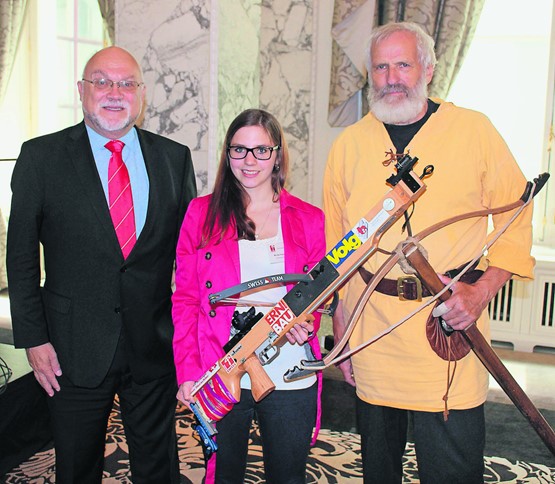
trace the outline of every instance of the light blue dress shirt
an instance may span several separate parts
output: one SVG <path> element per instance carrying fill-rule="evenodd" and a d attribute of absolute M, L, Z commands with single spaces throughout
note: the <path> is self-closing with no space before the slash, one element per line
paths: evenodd
<path fill-rule="evenodd" d="M 146 221 L 149 193 L 149 180 L 145 164 L 136 129 L 133 128 L 124 136 L 120 139 L 125 145 L 122 152 L 122 157 L 128 170 L 130 179 L 134 208 L 136 231 L 136 237 L 138 239 Z M 111 153 L 104 145 L 111 140 L 102 136 L 86 125 L 86 127 L 97 169 L 101 180 L 107 202 L 108 204 L 108 169 Z"/>

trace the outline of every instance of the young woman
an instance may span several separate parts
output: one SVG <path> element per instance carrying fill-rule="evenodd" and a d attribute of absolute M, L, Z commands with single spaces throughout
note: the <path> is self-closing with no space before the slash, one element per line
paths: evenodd
<path fill-rule="evenodd" d="M 178 399 L 187 404 L 192 402 L 191 390 L 194 383 L 225 353 L 223 347 L 234 333 L 231 322 L 235 310 L 242 312 L 249 309 L 249 305 L 209 304 L 209 295 L 255 278 L 275 274 L 308 272 L 325 255 L 324 217 L 321 210 L 289 194 L 284 188 L 289 164 L 287 147 L 279 122 L 270 114 L 257 108 L 243 111 L 232 123 L 226 134 L 213 194 L 192 200 L 182 226 L 177 249 L 176 289 L 173 298 L 173 313 L 175 332 L 173 345 L 179 386 Z M 310 377 L 287 383 L 283 380 L 283 374 L 302 359 L 306 359 L 307 345 L 311 347 L 316 357 L 321 357 L 316 335 L 320 320 L 317 315 L 314 324 L 303 322 L 298 324 L 286 335 L 288 340 L 280 350 L 280 355 L 264 368 L 276 385 L 276 389 L 258 403 L 252 397 L 248 373 L 242 377 L 240 402 L 217 424 L 218 451 L 208 460 L 206 482 L 229 483 L 244 483 L 251 420 L 256 416 L 262 437 L 266 483 L 305 483 L 307 459 L 313 428 L 318 428 L 318 402 L 322 375 Z M 264 313 L 287 293 L 291 286 L 273 286 L 247 295 L 243 299 L 269 303 L 255 309 Z"/>

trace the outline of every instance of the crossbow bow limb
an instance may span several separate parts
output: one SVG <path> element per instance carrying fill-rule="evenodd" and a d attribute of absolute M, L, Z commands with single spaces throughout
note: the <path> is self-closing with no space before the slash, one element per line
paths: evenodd
<path fill-rule="evenodd" d="M 348 357 L 366 347 L 392 331 L 417 313 L 437 300 L 446 301 L 451 296 L 449 289 L 482 255 L 495 242 L 542 188 L 549 178 L 549 174 L 543 173 L 532 182 L 528 182 L 521 198 L 513 203 L 497 208 L 477 211 L 459 215 L 435 224 L 399 245 L 400 249 L 395 251 L 382 265 L 369 282 L 356 304 L 347 325 L 344 335 L 322 361 L 301 362 L 301 368 L 321 370 Z M 367 302 L 379 283 L 398 262 L 401 258 L 405 258 L 416 272 L 423 283 L 434 296 L 411 313 L 379 334 L 355 348 L 339 356 L 346 345 Z M 448 285 L 444 285 L 417 245 L 421 240 L 444 227 L 462 220 L 502 213 L 518 209 L 505 226 L 500 229 L 474 260 L 468 263 Z M 527 420 L 551 452 L 555 456 L 555 433 L 549 424 L 504 365 L 474 323 L 459 332 L 484 366 Z"/>

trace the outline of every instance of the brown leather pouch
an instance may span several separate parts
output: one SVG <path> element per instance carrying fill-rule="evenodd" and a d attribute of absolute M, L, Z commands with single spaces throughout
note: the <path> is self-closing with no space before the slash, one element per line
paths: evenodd
<path fill-rule="evenodd" d="M 460 331 L 454 331 L 448 336 L 443 329 L 441 321 L 430 313 L 426 325 L 426 335 L 431 347 L 438 356 L 447 361 L 457 361 L 463 358 L 470 352 L 471 348 L 466 340 Z M 462 276 L 460 280 L 462 282 L 471 284 L 477 281 L 484 272 L 480 270 L 472 270 Z M 436 306 L 442 302 L 437 301 Z"/>

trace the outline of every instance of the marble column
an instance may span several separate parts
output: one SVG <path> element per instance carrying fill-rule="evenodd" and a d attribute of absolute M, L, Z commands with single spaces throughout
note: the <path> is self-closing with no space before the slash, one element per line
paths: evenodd
<path fill-rule="evenodd" d="M 137 57 L 143 70 L 147 89 L 147 106 L 142 127 L 188 145 L 192 151 L 199 192 L 208 192 L 209 109 L 211 80 L 210 75 L 210 1 L 168 0 L 153 2 L 146 0 L 116 0 L 116 44 L 128 49 Z"/>
<path fill-rule="evenodd" d="M 312 36 L 313 14 L 312 0 L 167 0 L 156 2 L 145 0 L 116 0 L 116 43 L 130 50 L 140 61 L 144 71 L 148 98 L 143 127 L 187 144 L 192 151 L 200 194 L 211 192 L 224 134 L 230 121 L 244 108 L 259 107 L 272 112 L 282 124 L 290 150 L 291 168 L 288 187 L 297 195 L 308 200 L 309 188 L 309 132 L 312 103 L 313 61 Z"/>

